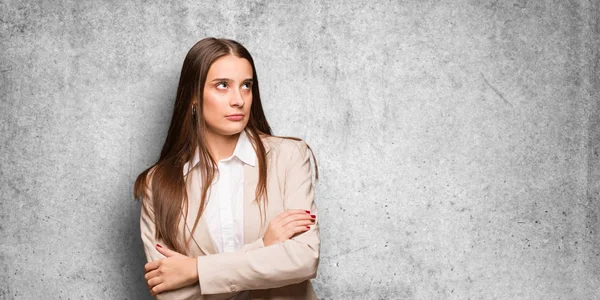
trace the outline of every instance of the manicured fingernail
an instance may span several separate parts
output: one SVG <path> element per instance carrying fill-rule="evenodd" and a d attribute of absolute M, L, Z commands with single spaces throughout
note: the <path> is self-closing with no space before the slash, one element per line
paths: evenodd
<path fill-rule="evenodd" d="M 312 219 L 313 218 L 316 218 L 316 216 L 311 214 Z"/>
<path fill-rule="evenodd" d="M 310 213 L 310 211 L 309 210 L 305 210 L 306 213 Z"/>
<path fill-rule="evenodd" d="M 156 244 L 157 247 L 162 248 L 162 246 L 158 244 Z"/>
<path fill-rule="evenodd" d="M 306 226 L 308 230 L 309 228 L 310 230 L 310 226 Z"/>
<path fill-rule="evenodd" d="M 315 219 L 311 219 L 310 221 L 314 223 L 315 221 Z"/>

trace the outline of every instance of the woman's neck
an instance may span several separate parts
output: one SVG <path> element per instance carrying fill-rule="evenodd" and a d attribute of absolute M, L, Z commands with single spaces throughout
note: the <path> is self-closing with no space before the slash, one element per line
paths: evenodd
<path fill-rule="evenodd" d="M 217 162 L 222 159 L 230 157 L 233 153 L 235 149 L 240 133 L 229 136 L 225 135 L 221 135 L 217 134 L 207 131 L 206 136 L 207 148 L 211 155 Z"/>

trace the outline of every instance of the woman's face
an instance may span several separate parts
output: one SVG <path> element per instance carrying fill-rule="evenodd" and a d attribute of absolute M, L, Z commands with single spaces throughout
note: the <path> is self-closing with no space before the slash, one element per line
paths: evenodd
<path fill-rule="evenodd" d="M 220 58 L 213 62 L 209 69 L 206 80 L 203 93 L 203 116 L 210 134 L 226 135 L 228 136 L 240 133 L 246 126 L 248 122 L 252 103 L 252 79 L 253 71 L 251 65 L 246 59 L 237 57 L 232 55 L 228 55 Z"/>

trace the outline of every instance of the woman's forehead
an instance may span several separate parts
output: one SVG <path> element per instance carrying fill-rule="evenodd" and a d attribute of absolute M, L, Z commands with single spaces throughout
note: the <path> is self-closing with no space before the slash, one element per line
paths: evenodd
<path fill-rule="evenodd" d="M 244 58 L 237 57 L 232 55 L 227 55 L 215 60 L 209 69 L 207 76 L 207 79 L 210 80 L 213 78 L 226 78 L 232 80 L 245 80 L 252 77 L 252 68 L 249 62 Z"/>

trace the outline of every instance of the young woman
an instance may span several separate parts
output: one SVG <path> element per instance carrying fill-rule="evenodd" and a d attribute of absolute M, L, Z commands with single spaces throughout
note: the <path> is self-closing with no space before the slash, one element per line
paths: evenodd
<path fill-rule="evenodd" d="M 232 40 L 207 38 L 200 41 L 191 48 L 184 60 L 170 126 L 159 160 L 137 178 L 134 189 L 135 198 L 142 200 L 140 227 L 146 256 L 145 277 L 150 293 L 160 299 L 317 299 L 309 279 L 315 278 L 319 261 L 320 241 L 310 164 L 312 151 L 304 141 L 296 138 L 273 136 L 261 105 L 257 75 L 252 57 L 243 46 Z M 319 172 L 315 165 L 316 179 Z"/>

